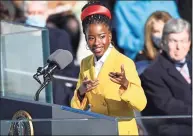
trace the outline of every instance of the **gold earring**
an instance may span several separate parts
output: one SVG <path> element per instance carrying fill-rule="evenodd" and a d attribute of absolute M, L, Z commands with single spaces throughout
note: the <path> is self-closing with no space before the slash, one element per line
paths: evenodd
<path fill-rule="evenodd" d="M 89 50 L 91 49 L 89 47 L 87 43 L 86 45 L 86 49 Z"/>
<path fill-rule="evenodd" d="M 115 48 L 115 45 L 113 41 L 111 41 L 111 43 Z"/>

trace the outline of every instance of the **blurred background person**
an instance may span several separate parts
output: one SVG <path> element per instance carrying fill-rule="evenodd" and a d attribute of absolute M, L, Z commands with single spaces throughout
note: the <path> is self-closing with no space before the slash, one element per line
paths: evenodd
<path fill-rule="evenodd" d="M 116 29 L 118 46 L 122 49 L 124 50 L 124 54 L 130 58 L 134 60 L 135 60 L 136 56 L 140 51 L 144 49 L 144 29 L 145 23 L 148 17 L 154 12 L 158 10 L 168 12 L 171 16 L 175 18 L 179 18 L 180 17 L 178 11 L 175 1 L 117 1 L 115 5 L 115 13 L 116 25 L 115 23 Z"/>
<path fill-rule="evenodd" d="M 26 18 L 25 22 L 27 25 L 39 27 L 46 27 L 46 20 L 48 16 L 48 14 L 47 10 L 48 10 L 47 6 L 47 2 L 45 1 L 24 1 L 24 14 Z"/>
<path fill-rule="evenodd" d="M 190 24 L 186 21 L 182 19 L 170 19 L 165 25 L 163 30 L 162 43 L 162 52 L 156 59 L 144 72 L 140 77 L 148 102 L 147 101 L 147 106 L 141 115 L 148 116 L 191 116 L 192 114 L 192 62 L 188 53 L 191 43 L 191 29 Z M 151 135 L 170 136 L 183 136 L 181 135 L 191 136 L 192 130 L 192 118 L 169 118 L 167 119 L 159 119 L 146 121 L 146 127 L 149 131 Z"/>
<path fill-rule="evenodd" d="M 48 5 L 47 1 L 25 1 L 24 4 L 24 14 L 26 18 L 25 23 L 28 25 L 33 26 L 46 28 L 46 21 L 50 13 L 48 13 Z M 73 95 L 73 90 L 75 86 L 76 83 L 68 81 L 66 81 L 58 79 L 54 79 L 53 82 L 53 102 L 56 104 L 64 105 L 69 106 L 71 99 Z M 62 49 L 70 51 L 73 54 L 71 42 L 70 37 L 66 31 L 57 28 L 53 28 L 47 27 L 49 33 L 50 53 L 50 54 L 57 50 L 58 49 Z M 69 64 L 64 70 L 59 71 L 55 74 L 61 76 L 77 78 L 78 76 L 79 68 L 75 67 L 74 63 Z"/>
<path fill-rule="evenodd" d="M 0 10 L 1 14 L 5 14 L 4 15 L 3 19 L 4 18 L 3 20 L 10 21 L 15 21 L 16 12 L 14 3 L 11 1 L 0 1 L 0 6 L 1 4 Z"/>
<path fill-rule="evenodd" d="M 152 62 L 156 59 L 157 55 L 161 52 L 161 41 L 164 24 L 170 19 L 172 18 L 170 14 L 166 12 L 162 11 L 155 11 L 157 12 L 153 12 L 148 18 L 145 24 L 144 31 L 145 38 L 144 40 L 145 44 L 144 45 L 144 50 L 140 51 L 136 58 L 135 62 L 138 75 L 141 75 L 144 71 L 150 64 Z M 148 134 L 145 125 L 144 127 L 144 122 L 147 120 L 140 120 L 139 118 L 138 123 L 144 132 L 142 133 L 147 134 Z M 135 112 L 136 116 L 141 116 L 141 113 L 137 112 Z"/>
<path fill-rule="evenodd" d="M 162 11 L 155 11 L 157 12 L 153 12 L 148 18 L 145 24 L 144 31 L 145 38 L 144 41 L 145 42 L 144 46 L 144 50 L 140 51 L 138 55 L 137 54 L 136 59 L 135 61 L 136 65 L 139 75 L 145 70 L 150 63 L 152 61 L 156 58 L 158 53 L 161 52 L 161 39 L 164 25 L 168 20 L 172 18 L 170 14 L 168 12 Z"/>
<path fill-rule="evenodd" d="M 48 27 L 52 27 L 57 28 L 63 30 L 65 30 L 69 35 L 70 36 L 70 40 L 72 47 L 73 56 L 75 60 L 77 59 L 76 54 L 77 54 L 77 50 L 79 45 L 80 37 L 80 30 L 79 21 L 78 21 L 76 16 L 74 13 L 73 8 L 76 4 L 76 1 L 50 1 L 49 3 L 48 1 L 49 8 L 53 13 L 48 17 L 47 22 L 46 21 Z M 55 10 L 54 12 L 52 11 Z"/>
<path fill-rule="evenodd" d="M 6 6 L 0 1 L 0 20 L 9 20 L 10 18 L 10 14 Z"/>
<path fill-rule="evenodd" d="M 80 15 L 82 6 L 88 1 L 51 1 L 53 2 L 49 2 L 48 1 L 50 10 L 53 14 L 48 17 L 47 21 L 47 25 L 49 26 L 58 28 L 64 30 L 68 33 L 71 38 L 71 42 L 73 53 L 73 55 L 75 59 L 75 65 L 77 65 L 79 66 L 82 59 L 91 54 L 91 51 L 85 48 L 86 44 L 86 43 L 84 40 L 84 36 L 82 32 L 82 27 L 80 24 Z M 84 53 L 84 54 L 82 53 L 83 51 Z M 54 14 L 53 12 L 54 10 Z"/>
<path fill-rule="evenodd" d="M 178 8 L 179 13 L 182 18 L 188 21 L 191 25 L 192 27 L 192 0 L 176 0 L 176 1 Z"/>
<path fill-rule="evenodd" d="M 17 22 L 21 22 L 25 20 L 26 19 L 24 15 L 24 1 L 23 0 L 17 1 L 19 0 L 13 0 L 11 1 L 15 9 L 15 14 L 14 21 Z"/>
<path fill-rule="evenodd" d="M 72 48 L 73 54 L 74 59 L 77 59 L 77 52 L 80 40 L 80 30 L 81 32 L 79 22 L 76 17 L 72 12 L 66 12 L 64 13 L 60 13 L 54 14 L 49 16 L 47 20 L 47 26 L 57 28 L 63 30 L 64 30 L 69 34 L 71 41 Z"/>

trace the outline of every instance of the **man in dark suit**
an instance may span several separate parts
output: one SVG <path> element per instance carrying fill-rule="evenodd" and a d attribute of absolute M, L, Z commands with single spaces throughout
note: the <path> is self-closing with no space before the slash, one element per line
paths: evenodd
<path fill-rule="evenodd" d="M 163 51 L 157 58 L 145 71 L 141 76 L 142 85 L 144 89 L 147 99 L 147 105 L 146 109 L 142 113 L 143 115 L 154 116 L 159 116 L 163 115 L 167 116 L 184 115 L 192 116 L 192 76 L 192 64 L 191 60 L 187 54 L 190 48 L 191 40 L 191 32 L 190 25 L 187 21 L 180 19 L 170 19 L 165 25 L 163 31 L 162 43 L 162 47 Z M 154 135 L 172 136 L 191 135 L 192 127 L 191 118 L 169 118 L 164 120 L 162 119 L 155 119 L 150 123 L 156 123 L 154 124 L 150 124 L 151 128 L 148 129 L 155 129 L 156 124 L 157 122 L 157 129 L 153 131 L 155 132 Z"/>
<path fill-rule="evenodd" d="M 68 106 L 70 106 L 71 99 L 73 95 L 73 90 L 75 90 L 76 82 L 59 79 L 55 79 L 54 77 L 53 82 L 53 102 L 56 104 Z M 58 49 L 62 49 L 70 51 L 72 54 L 72 47 L 70 43 L 70 39 L 68 33 L 63 30 L 58 29 L 54 28 L 48 28 L 49 33 L 50 51 L 50 55 Z M 55 75 L 63 76 L 73 78 L 78 78 L 79 68 L 74 65 L 74 62 L 72 62 L 64 69 L 56 72 Z"/>
<path fill-rule="evenodd" d="M 25 23 L 28 25 L 40 27 L 46 27 L 46 20 L 48 16 L 47 12 L 48 8 L 48 4 L 47 1 L 25 1 L 24 4 L 25 13 L 26 17 Z M 70 106 L 71 99 L 73 95 L 73 91 L 75 90 L 76 82 L 72 82 L 54 78 L 53 81 L 53 103 L 61 105 Z M 55 28 L 47 28 L 48 30 L 49 35 L 50 55 L 58 49 L 62 49 L 67 50 L 73 54 L 72 47 L 70 42 L 70 38 L 66 31 Z M 54 74 L 58 75 L 73 78 L 78 78 L 79 68 L 74 65 L 74 62 L 72 62 L 63 70 L 58 71 Z M 62 58 L 65 59 L 67 58 Z"/>

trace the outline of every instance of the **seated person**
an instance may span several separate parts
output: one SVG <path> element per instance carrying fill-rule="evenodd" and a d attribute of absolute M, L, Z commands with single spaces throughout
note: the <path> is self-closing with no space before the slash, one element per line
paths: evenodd
<path fill-rule="evenodd" d="M 168 20 L 172 18 L 170 14 L 166 12 L 162 11 L 157 11 L 153 13 L 152 13 L 147 20 L 144 29 L 145 38 L 144 40 L 145 44 L 144 46 L 144 50 L 140 51 L 138 55 L 137 54 L 135 62 L 136 64 L 137 70 L 139 75 L 149 66 L 150 62 L 156 58 L 157 54 L 161 51 L 160 46 L 161 39 L 164 25 Z"/>
<path fill-rule="evenodd" d="M 170 19 L 165 25 L 163 30 L 162 43 L 162 52 L 156 59 L 144 72 L 141 76 L 142 85 L 148 100 L 146 109 L 142 113 L 143 115 L 154 116 L 158 116 L 163 115 L 167 116 L 188 115 L 192 116 L 192 84 L 191 80 L 192 72 L 192 64 L 191 60 L 187 54 L 190 48 L 191 42 L 191 33 L 190 24 L 186 21 L 182 19 Z M 173 118 L 171 119 L 154 119 L 158 124 L 156 132 L 157 133 L 152 135 L 174 136 L 191 135 L 192 127 L 191 128 L 192 123 L 190 118 Z M 157 124 L 152 124 L 153 127 Z M 159 120 L 163 122 L 158 123 Z M 150 129 L 154 129 L 152 126 Z"/>

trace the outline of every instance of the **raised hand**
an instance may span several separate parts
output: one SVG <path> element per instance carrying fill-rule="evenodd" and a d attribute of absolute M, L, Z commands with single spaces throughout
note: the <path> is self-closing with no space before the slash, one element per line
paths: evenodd
<path fill-rule="evenodd" d="M 83 80 L 83 81 L 79 89 L 80 96 L 81 95 L 83 95 L 88 92 L 96 88 L 99 83 L 99 80 L 98 79 L 92 80 L 88 80 L 88 79 L 86 76 Z"/>
<path fill-rule="evenodd" d="M 111 82 L 112 81 L 120 85 L 121 85 L 122 88 L 126 90 L 128 86 L 128 82 L 129 83 L 125 75 L 124 65 L 121 65 L 121 72 L 120 73 L 118 72 L 110 72 L 109 74 Z"/>

